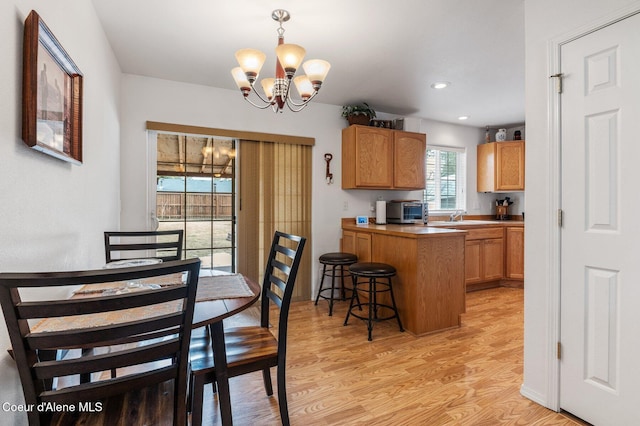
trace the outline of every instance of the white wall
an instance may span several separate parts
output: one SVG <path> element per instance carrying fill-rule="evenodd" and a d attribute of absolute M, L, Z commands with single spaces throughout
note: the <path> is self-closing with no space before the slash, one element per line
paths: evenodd
<path fill-rule="evenodd" d="M 601 19 L 605 15 L 616 14 L 616 11 L 638 1 L 620 0 L 525 0 L 526 97 L 526 119 L 527 129 L 526 162 L 527 202 L 530 207 L 526 212 L 525 243 L 525 339 L 523 395 L 553 409 L 558 402 L 553 393 L 557 387 L 552 372 L 557 362 L 553 360 L 555 347 L 548 342 L 555 312 L 550 305 L 557 283 L 551 282 L 551 260 L 548 255 L 556 251 L 551 238 L 551 230 L 555 223 L 555 213 L 552 209 L 552 199 L 557 196 L 557 188 L 551 188 L 550 176 L 556 173 L 550 164 L 549 117 L 549 74 L 549 49 L 551 41 L 565 34 L 571 33 Z"/>
<path fill-rule="evenodd" d="M 0 51 L 3 57 L 0 72 L 0 219 L 0 272 L 83 269 L 101 266 L 104 261 L 102 232 L 107 229 L 117 229 L 119 225 L 119 87 L 120 71 L 90 2 L 67 0 L 46 1 L 6 0 L 0 2 Z M 24 20 L 32 9 L 36 10 L 84 74 L 84 165 L 75 166 L 31 149 L 21 140 L 22 41 Z M 14 363 L 4 350 L 10 346 L 4 323 L 0 327 L 0 403 L 22 401 L 22 393 Z M 0 405 L 0 424 L 26 424 L 26 417 L 2 411 Z"/>

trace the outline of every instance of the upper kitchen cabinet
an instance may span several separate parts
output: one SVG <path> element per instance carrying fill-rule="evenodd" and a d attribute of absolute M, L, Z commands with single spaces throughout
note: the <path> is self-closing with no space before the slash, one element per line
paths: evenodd
<path fill-rule="evenodd" d="M 477 192 L 506 192 L 523 191 L 525 188 L 524 175 L 525 177 L 525 141 L 507 141 L 505 142 L 493 142 L 480 145 L 477 146 Z"/>
<path fill-rule="evenodd" d="M 353 125 L 342 130 L 342 189 L 396 189 L 409 190 L 425 188 L 425 168 L 426 138 L 425 134 L 365 126 Z"/>

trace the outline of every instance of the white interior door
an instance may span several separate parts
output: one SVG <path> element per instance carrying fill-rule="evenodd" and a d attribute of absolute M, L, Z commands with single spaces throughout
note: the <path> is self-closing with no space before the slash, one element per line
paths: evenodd
<path fill-rule="evenodd" d="M 562 208 L 564 212 L 564 221 L 561 233 L 561 316 L 560 407 L 595 425 L 640 425 L 640 217 L 640 34 L 640 13 L 622 20 L 561 46 L 561 70 L 564 75 L 561 103 Z"/>

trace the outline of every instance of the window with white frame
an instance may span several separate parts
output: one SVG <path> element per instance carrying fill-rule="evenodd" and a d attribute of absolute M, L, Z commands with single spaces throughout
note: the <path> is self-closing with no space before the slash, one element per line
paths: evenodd
<path fill-rule="evenodd" d="M 436 213 L 440 211 L 445 211 L 466 210 L 466 153 L 464 148 L 431 146 L 427 149 L 426 162 L 426 188 L 424 192 L 424 202 L 428 203 L 428 206 L 430 214 Z"/>

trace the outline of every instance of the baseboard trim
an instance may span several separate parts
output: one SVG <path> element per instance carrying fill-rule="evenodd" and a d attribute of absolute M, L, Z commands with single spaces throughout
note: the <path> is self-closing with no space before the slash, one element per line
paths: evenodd
<path fill-rule="evenodd" d="M 524 289 L 524 280 L 502 279 L 500 280 L 486 282 L 474 283 L 466 284 L 466 293 L 470 292 L 475 291 L 501 287 L 517 288 Z"/>
<path fill-rule="evenodd" d="M 520 390 L 521 395 L 530 400 L 546 408 L 553 410 L 553 408 L 549 407 L 547 402 L 547 398 L 542 394 L 530 388 L 523 384 L 522 383 Z"/>

